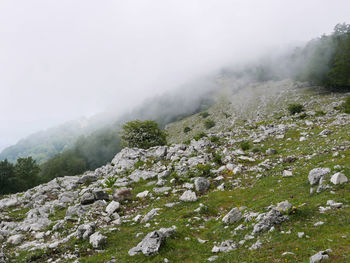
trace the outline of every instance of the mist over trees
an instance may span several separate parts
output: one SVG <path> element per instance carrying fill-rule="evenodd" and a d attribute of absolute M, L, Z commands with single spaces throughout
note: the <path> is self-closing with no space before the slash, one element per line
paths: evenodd
<path fill-rule="evenodd" d="M 253 63 L 241 66 L 228 66 L 222 69 L 218 74 L 195 81 L 186 85 L 172 93 L 167 93 L 146 101 L 135 109 L 119 117 L 110 118 L 104 121 L 102 125 L 89 125 L 94 128 L 84 133 L 75 126 L 71 129 L 66 126 L 59 130 L 60 136 L 53 136 L 57 131 L 45 132 L 32 136 L 16 145 L 5 150 L 0 156 L 4 160 L 0 162 L 0 195 L 24 190 L 57 177 L 80 174 L 88 170 L 92 170 L 109 162 L 122 147 L 122 138 L 125 146 L 146 148 L 156 145 L 166 144 L 165 136 L 160 129 L 165 127 L 169 123 L 176 121 L 185 117 L 205 110 L 215 103 L 215 93 L 218 88 L 216 81 L 218 75 L 233 83 L 260 82 L 290 78 L 300 81 L 306 81 L 313 85 L 323 86 L 333 89 L 350 88 L 350 24 L 337 24 L 332 34 L 319 37 L 310 41 L 304 46 L 279 54 L 270 54 Z M 143 125 L 152 133 L 148 140 L 134 140 Z M 244 85 L 234 85 L 230 88 L 244 88 Z M 122 124 L 128 122 L 124 127 L 124 136 L 122 132 Z M 150 119 L 155 120 L 154 122 L 146 121 Z M 140 120 L 130 122 L 136 119 Z"/>
<path fill-rule="evenodd" d="M 309 42 L 304 48 L 296 51 L 295 56 L 305 57 L 305 63 L 301 64 L 297 70 L 296 79 L 303 81 L 307 81 L 313 84 L 323 86 L 330 88 L 343 88 L 350 87 L 350 25 L 344 23 L 336 25 L 332 34 L 322 36 Z"/>

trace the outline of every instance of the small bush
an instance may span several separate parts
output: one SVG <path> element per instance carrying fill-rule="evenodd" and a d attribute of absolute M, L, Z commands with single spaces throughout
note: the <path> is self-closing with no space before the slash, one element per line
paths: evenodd
<path fill-rule="evenodd" d="M 195 140 L 197 141 L 204 137 L 208 137 L 206 136 L 208 135 L 203 132 L 201 132 L 195 136 L 194 137 Z"/>
<path fill-rule="evenodd" d="M 220 154 L 216 153 L 214 153 L 213 156 L 213 160 L 216 164 L 221 165 L 223 164 L 222 160 L 222 156 Z"/>
<path fill-rule="evenodd" d="M 298 118 L 301 119 L 305 119 L 307 116 L 307 114 L 305 113 L 303 113 L 299 115 Z"/>
<path fill-rule="evenodd" d="M 184 128 L 184 133 L 187 133 L 191 131 L 191 128 L 187 127 Z"/>
<path fill-rule="evenodd" d="M 245 142 L 241 142 L 240 146 L 243 151 L 249 150 L 251 147 L 250 143 L 247 141 L 243 141 Z"/>
<path fill-rule="evenodd" d="M 256 153 L 261 152 L 261 149 L 257 147 L 254 147 L 252 150 L 252 152 Z"/>
<path fill-rule="evenodd" d="M 288 106 L 288 110 L 291 115 L 296 115 L 294 114 L 301 113 L 303 110 L 304 112 L 304 108 L 303 105 L 299 104 L 289 104 Z"/>
<path fill-rule="evenodd" d="M 315 116 L 322 116 L 326 115 L 326 112 L 325 112 L 321 110 L 317 111 L 316 110 Z"/>
<path fill-rule="evenodd" d="M 220 141 L 219 137 L 215 136 L 212 136 L 208 139 L 213 143 L 218 143 Z"/>
<path fill-rule="evenodd" d="M 350 95 L 349 98 L 348 96 L 342 106 L 344 110 L 345 113 L 350 114 Z"/>
<path fill-rule="evenodd" d="M 206 129 L 209 129 L 215 126 L 215 122 L 212 120 L 206 120 L 204 123 L 204 125 Z"/>
<path fill-rule="evenodd" d="M 205 112 L 200 113 L 200 116 L 203 118 L 207 118 L 210 114 L 209 113 L 205 111 Z"/>
<path fill-rule="evenodd" d="M 130 121 L 123 125 L 123 129 L 122 136 L 123 146 L 132 148 L 137 147 L 135 148 L 140 148 L 147 149 L 154 146 L 166 145 L 167 141 L 166 142 L 167 133 L 159 128 L 157 122 L 149 120 L 144 121 L 136 120 L 134 121 Z"/>

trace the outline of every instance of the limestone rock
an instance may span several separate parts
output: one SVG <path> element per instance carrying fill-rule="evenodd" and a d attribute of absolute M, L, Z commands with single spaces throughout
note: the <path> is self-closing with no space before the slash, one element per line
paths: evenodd
<path fill-rule="evenodd" d="M 346 183 L 348 182 L 348 178 L 342 173 L 338 172 L 336 173 L 331 177 L 330 181 L 334 184 L 336 185 Z"/>
<path fill-rule="evenodd" d="M 155 254 L 157 254 L 160 248 L 164 243 L 167 237 L 169 237 L 175 230 L 175 228 L 162 228 L 162 229 L 148 233 L 144 239 L 135 247 L 129 250 L 128 255 L 133 256 L 141 252 L 145 255 L 148 256 Z"/>
<path fill-rule="evenodd" d="M 120 203 L 115 201 L 112 201 L 107 205 L 106 210 L 107 214 L 110 215 L 111 215 L 120 208 Z"/>
<path fill-rule="evenodd" d="M 329 258 L 328 252 L 329 254 L 331 251 L 329 248 L 328 250 L 322 251 L 320 251 L 314 255 L 310 257 L 310 263 L 317 263 L 327 261 Z"/>
<path fill-rule="evenodd" d="M 190 191 L 192 190 L 188 190 L 184 192 L 180 198 L 180 201 L 189 202 L 193 202 L 197 201 L 197 197 L 195 193 L 196 192 Z"/>
<path fill-rule="evenodd" d="M 200 192 L 204 192 L 204 191 L 208 190 L 208 189 L 210 185 L 210 184 L 209 180 L 203 177 L 199 177 L 197 178 L 196 178 L 194 182 L 196 191 Z"/>
<path fill-rule="evenodd" d="M 100 248 L 105 242 L 107 238 L 104 236 L 99 232 L 95 232 L 95 233 L 91 235 L 89 239 L 89 243 L 91 244 L 93 248 Z"/>
<path fill-rule="evenodd" d="M 230 224 L 238 221 L 242 218 L 242 214 L 240 210 L 238 209 L 240 208 L 234 208 L 232 209 L 231 209 L 229 213 L 224 216 L 222 220 L 225 224 Z"/>
<path fill-rule="evenodd" d="M 311 185 L 313 185 L 318 184 L 321 178 L 326 175 L 330 173 L 330 169 L 328 168 L 317 168 L 313 169 L 309 172 L 308 179 Z"/>

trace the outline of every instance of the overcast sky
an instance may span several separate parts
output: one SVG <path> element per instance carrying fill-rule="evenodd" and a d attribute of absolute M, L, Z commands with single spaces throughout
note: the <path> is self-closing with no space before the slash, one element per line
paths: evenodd
<path fill-rule="evenodd" d="M 0 149 L 33 132 L 82 116 L 90 116 L 111 107 L 119 111 L 130 108 L 144 99 L 166 90 L 174 88 L 188 80 L 209 72 L 227 63 L 249 59 L 260 54 L 266 49 L 277 48 L 307 40 L 332 31 L 335 24 L 339 22 L 349 22 L 350 0 L 343 0 L 254 0 L 171 0 L 122 0 L 0 0 Z"/>

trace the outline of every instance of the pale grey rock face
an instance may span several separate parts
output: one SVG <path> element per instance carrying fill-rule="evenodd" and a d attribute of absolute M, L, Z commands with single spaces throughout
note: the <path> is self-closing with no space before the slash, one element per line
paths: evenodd
<path fill-rule="evenodd" d="M 210 184 L 209 180 L 203 177 L 198 177 L 200 178 L 196 178 L 194 182 L 196 191 L 201 192 L 203 192 L 209 189 Z"/>
<path fill-rule="evenodd" d="M 330 169 L 328 168 L 317 168 L 313 169 L 309 172 L 308 179 L 311 185 L 313 185 L 318 184 L 321 178 L 326 175 L 330 173 Z"/>
<path fill-rule="evenodd" d="M 276 208 L 278 211 L 282 211 L 284 212 L 289 211 L 292 207 L 292 206 L 287 200 L 279 203 L 278 203 Z"/>
<path fill-rule="evenodd" d="M 108 201 L 109 200 L 109 196 L 108 193 L 107 193 L 102 190 L 95 190 L 93 193 L 95 200 L 104 200 Z"/>
<path fill-rule="evenodd" d="M 172 188 L 170 187 L 156 187 L 158 188 L 153 188 L 153 192 L 159 194 L 157 193 L 162 193 L 170 191 Z"/>
<path fill-rule="evenodd" d="M 223 252 L 228 252 L 236 249 L 237 247 L 237 245 L 231 240 L 225 240 L 227 241 L 223 241 L 219 246 L 215 246 L 212 248 L 212 252 L 214 253 Z"/>
<path fill-rule="evenodd" d="M 155 208 L 153 209 L 145 215 L 143 219 L 142 218 L 141 223 L 146 223 L 152 219 L 152 218 L 158 214 L 157 212 L 161 209 L 159 208 Z"/>
<path fill-rule="evenodd" d="M 148 256 L 156 254 L 160 251 L 159 250 L 164 243 L 166 239 L 166 238 L 170 237 L 173 232 L 174 234 L 174 230 L 177 228 L 174 227 L 170 228 L 162 228 L 157 231 L 155 231 L 148 233 L 144 239 L 135 247 L 129 250 L 128 255 L 133 256 L 137 254 L 142 252 L 145 256 Z"/>
<path fill-rule="evenodd" d="M 93 194 L 94 193 L 88 192 L 87 192 L 83 194 L 81 198 L 81 204 L 84 205 L 92 204 L 95 200 L 95 198 Z"/>
<path fill-rule="evenodd" d="M 22 243 L 23 239 L 24 239 L 24 235 L 20 234 L 16 234 L 11 236 L 7 239 L 7 243 L 9 243 L 13 245 L 17 245 L 21 243 Z"/>
<path fill-rule="evenodd" d="M 83 175 L 82 178 L 81 176 L 77 182 L 78 184 L 82 184 L 94 182 L 98 180 L 98 178 L 95 174 L 91 173 L 87 173 L 89 174 Z"/>
<path fill-rule="evenodd" d="M 184 192 L 180 198 L 180 201 L 189 202 L 193 202 L 197 201 L 197 197 L 195 193 L 196 192 L 190 191 L 192 190 L 188 190 Z"/>
<path fill-rule="evenodd" d="M 139 182 L 140 180 L 141 179 L 146 180 L 151 179 L 157 177 L 157 173 L 153 171 L 149 171 L 141 170 L 138 169 L 136 170 L 130 174 L 128 178 L 135 182 Z"/>
<path fill-rule="evenodd" d="M 254 235 L 263 231 L 267 230 L 273 226 L 277 224 L 279 224 L 289 219 L 289 217 L 285 215 L 282 215 L 280 211 L 273 209 L 267 213 L 260 216 L 258 221 L 259 221 L 254 227 L 252 234 Z"/>
<path fill-rule="evenodd" d="M 140 198 L 144 198 L 148 196 L 149 192 L 148 190 L 141 192 L 136 195 L 136 197 Z"/>
<path fill-rule="evenodd" d="M 310 257 L 310 263 L 316 263 L 328 261 L 329 258 L 328 253 L 332 252 L 330 251 L 332 250 L 327 250 L 323 251 L 320 251 L 314 255 Z"/>
<path fill-rule="evenodd" d="M 115 201 L 112 201 L 107 205 L 106 210 L 107 214 L 110 215 L 117 211 L 120 207 L 120 203 Z"/>
<path fill-rule="evenodd" d="M 89 236 L 93 234 L 95 230 L 96 226 L 95 223 L 90 223 L 88 224 L 84 224 L 79 226 L 76 232 L 76 237 L 80 239 L 82 239 L 81 238 L 85 240 L 89 238 Z"/>
<path fill-rule="evenodd" d="M 319 133 L 320 136 L 325 137 L 331 133 L 332 132 L 328 129 L 325 129 Z"/>
<path fill-rule="evenodd" d="M 231 209 L 229 213 L 224 216 L 222 220 L 225 224 L 231 224 L 238 221 L 242 218 L 242 214 L 241 212 L 238 208 L 235 208 Z"/>
<path fill-rule="evenodd" d="M 116 170 L 124 171 L 132 168 L 138 160 L 138 159 L 144 155 L 144 151 L 143 149 L 131 148 L 124 148 L 115 156 L 111 162 L 114 166 L 112 167 Z"/>
<path fill-rule="evenodd" d="M 68 218 L 77 217 L 81 217 L 86 213 L 88 209 L 83 206 L 79 204 L 77 205 L 68 207 L 66 214 L 67 219 Z"/>
<path fill-rule="evenodd" d="M 91 235 L 89 239 L 89 243 L 91 244 L 93 248 L 99 248 L 105 243 L 107 238 L 104 236 L 99 232 L 95 232 L 95 233 Z"/>
<path fill-rule="evenodd" d="M 348 178 L 342 173 L 339 172 L 335 174 L 331 177 L 330 181 L 334 184 L 336 185 L 346 183 L 348 182 Z"/>
<path fill-rule="evenodd" d="M 150 233 L 149 233 L 137 246 L 129 250 L 129 252 L 128 252 L 130 256 L 133 256 L 141 252 L 145 255 L 148 256 L 158 253 L 159 250 L 162 244 L 164 243 L 165 237 L 162 232 L 158 231 L 154 231 Z"/>

